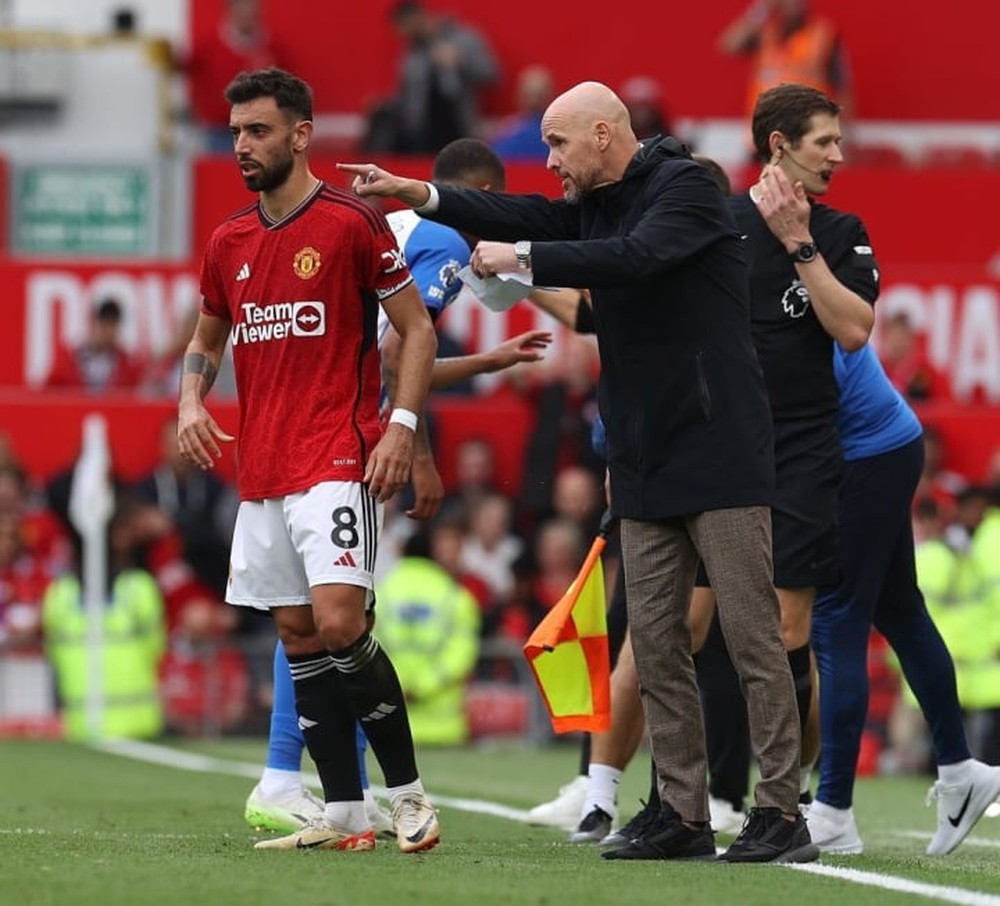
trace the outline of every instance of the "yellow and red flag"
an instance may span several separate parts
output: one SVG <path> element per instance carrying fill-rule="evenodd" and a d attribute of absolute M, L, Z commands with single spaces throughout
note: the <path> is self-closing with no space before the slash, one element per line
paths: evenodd
<path fill-rule="evenodd" d="M 532 632 L 523 649 L 550 715 L 555 732 L 563 733 L 575 731 L 602 732 L 610 729 L 610 668 L 604 578 L 601 557 L 607 539 L 600 534 L 595 540 L 582 567 L 567 591 Z"/>

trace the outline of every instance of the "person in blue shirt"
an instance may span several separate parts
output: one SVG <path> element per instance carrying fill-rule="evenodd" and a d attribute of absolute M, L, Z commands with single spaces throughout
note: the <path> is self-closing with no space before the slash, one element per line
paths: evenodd
<path fill-rule="evenodd" d="M 518 111 L 501 121 L 491 142 L 492 149 L 505 161 L 531 161 L 544 162 L 548 156 L 548 148 L 541 138 L 541 121 L 543 113 L 553 97 L 554 87 L 552 75 L 545 67 L 537 65 L 527 66 L 519 75 L 517 87 Z"/>
<path fill-rule="evenodd" d="M 807 817 L 811 837 L 824 853 L 857 854 L 864 850 L 852 809 L 854 779 L 868 703 L 867 648 L 872 625 L 885 637 L 898 657 L 905 677 L 916 696 L 930 728 L 938 776 L 931 793 L 938 801 L 938 827 L 927 849 L 928 855 L 942 855 L 956 848 L 1000 792 L 1000 769 L 971 758 L 958 701 L 953 661 L 927 609 L 916 580 L 911 505 L 923 463 L 923 429 L 915 414 L 889 381 L 873 349 L 868 344 L 851 354 L 835 345 L 834 368 L 840 399 L 838 425 L 845 463 L 838 499 L 843 571 L 839 586 L 820 590 L 813 611 L 811 633 L 819 673 L 821 738 L 819 787 Z"/>

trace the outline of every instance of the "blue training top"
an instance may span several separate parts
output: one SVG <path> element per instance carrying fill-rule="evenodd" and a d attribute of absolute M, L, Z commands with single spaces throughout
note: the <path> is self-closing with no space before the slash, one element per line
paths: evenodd
<path fill-rule="evenodd" d="M 913 441 L 922 434 L 922 426 L 910 406 L 889 380 L 873 348 L 867 344 L 856 352 L 847 353 L 835 342 L 834 347 L 834 372 L 840 395 L 838 426 L 845 461 L 850 461 L 876 456 L 899 448 Z"/>
<path fill-rule="evenodd" d="M 442 311 L 456 299 L 463 285 L 457 272 L 470 261 L 470 249 L 466 240 L 454 229 L 422 218 L 410 209 L 390 212 L 387 217 L 414 281 L 433 321 L 437 320 Z M 378 315 L 377 340 L 380 350 L 391 323 L 381 306 Z M 387 403 L 387 391 L 383 385 L 380 406 L 385 407 Z"/>
<path fill-rule="evenodd" d="M 407 265 L 433 320 L 455 299 L 463 286 L 457 272 L 470 261 L 470 249 L 466 240 L 453 228 L 420 217 L 413 210 L 402 210 L 389 213 L 387 219 L 395 235 L 399 247 L 403 252 Z"/>

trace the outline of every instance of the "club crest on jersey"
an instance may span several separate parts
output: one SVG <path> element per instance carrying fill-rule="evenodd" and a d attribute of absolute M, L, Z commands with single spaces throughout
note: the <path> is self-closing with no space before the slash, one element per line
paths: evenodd
<path fill-rule="evenodd" d="M 439 271 L 439 279 L 442 285 L 446 287 L 451 287 L 459 279 L 458 273 L 461 268 L 460 262 L 455 259 L 450 259 Z"/>
<path fill-rule="evenodd" d="M 795 280 L 782 296 L 782 307 L 786 314 L 793 318 L 799 318 L 805 315 L 809 309 L 811 301 L 807 287 L 799 280 Z"/>
<path fill-rule="evenodd" d="M 306 246 L 298 251 L 295 255 L 293 261 L 293 270 L 298 277 L 304 280 L 312 279 L 318 272 L 322 263 L 322 256 L 318 250 L 310 246 Z"/>

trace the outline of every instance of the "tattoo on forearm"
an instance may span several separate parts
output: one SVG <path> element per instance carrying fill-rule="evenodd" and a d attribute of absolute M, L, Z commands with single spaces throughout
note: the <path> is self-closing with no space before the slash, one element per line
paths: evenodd
<path fill-rule="evenodd" d="M 183 362 L 183 374 L 200 374 L 204 383 L 204 391 L 206 392 L 211 388 L 215 381 L 218 373 L 216 367 L 204 354 L 198 353 L 189 353 L 185 355 Z"/>

